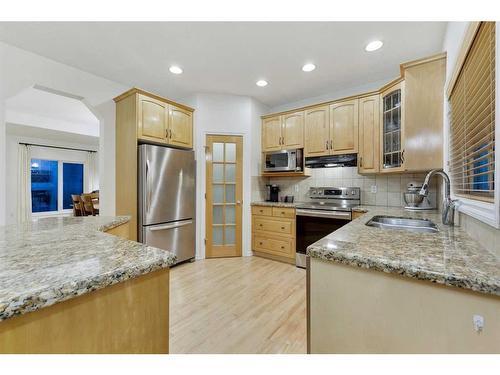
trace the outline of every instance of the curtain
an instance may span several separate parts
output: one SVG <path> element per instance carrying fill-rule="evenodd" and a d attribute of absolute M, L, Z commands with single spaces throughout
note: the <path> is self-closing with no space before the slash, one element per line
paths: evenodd
<path fill-rule="evenodd" d="M 32 207 L 31 202 L 31 146 L 20 144 L 18 146 L 18 164 L 19 162 L 18 171 L 19 171 L 18 178 L 18 210 L 17 214 L 18 218 L 18 222 L 22 223 L 31 220 Z"/>
<path fill-rule="evenodd" d="M 86 162 L 88 170 L 87 177 L 88 175 L 88 182 L 89 192 L 96 191 L 94 190 L 99 190 L 99 183 L 98 164 L 98 159 L 97 152 L 87 152 L 87 160 Z"/>

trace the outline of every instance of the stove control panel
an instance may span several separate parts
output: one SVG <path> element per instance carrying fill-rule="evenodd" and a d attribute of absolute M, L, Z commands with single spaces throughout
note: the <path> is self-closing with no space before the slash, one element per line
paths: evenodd
<path fill-rule="evenodd" d="M 310 187 L 309 190 L 309 197 L 319 199 L 347 199 L 360 200 L 360 187 L 342 187 L 338 188 L 332 187 Z"/>

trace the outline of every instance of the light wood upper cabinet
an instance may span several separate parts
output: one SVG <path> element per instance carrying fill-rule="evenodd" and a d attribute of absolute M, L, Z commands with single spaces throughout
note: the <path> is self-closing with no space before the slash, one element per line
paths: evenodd
<path fill-rule="evenodd" d="M 281 137 L 282 139 L 281 130 L 281 116 L 278 116 L 270 118 L 264 119 L 262 123 L 262 152 L 271 151 L 276 151 L 281 150 Z"/>
<path fill-rule="evenodd" d="M 152 98 L 147 97 L 143 95 L 138 95 L 138 102 L 139 111 L 138 124 L 138 136 L 140 139 L 149 140 L 156 142 L 164 142 L 166 138 L 166 132 L 168 121 L 168 104 Z"/>
<path fill-rule="evenodd" d="M 304 153 L 306 157 L 314 156 L 329 155 L 330 126 L 330 111 L 329 106 L 320 106 L 305 111 L 305 142 Z"/>
<path fill-rule="evenodd" d="M 444 53 L 400 65 L 401 76 L 375 92 L 360 95 L 333 102 L 315 105 L 292 112 L 277 114 L 264 118 L 262 133 L 262 151 L 275 151 L 288 148 L 300 148 L 303 144 L 305 157 L 357 153 L 359 173 L 384 173 L 421 172 L 443 167 L 443 109 L 446 57 Z M 300 142 L 301 126 L 303 126 L 303 143 Z"/>
<path fill-rule="evenodd" d="M 405 85 L 405 93 L 404 136 L 405 142 L 404 147 L 405 171 L 424 171 L 443 167 L 443 114 L 446 59 L 441 58 L 427 62 L 406 67 L 404 71 Z"/>
<path fill-rule="evenodd" d="M 329 145 L 330 149 L 330 154 L 337 154 L 358 153 L 358 99 L 354 99 L 337 103 L 330 105 L 330 141 Z"/>
<path fill-rule="evenodd" d="M 380 172 L 401 172 L 405 170 L 405 114 L 404 110 L 405 94 L 405 82 L 401 81 L 387 88 L 381 93 L 380 110 L 381 122 L 380 145 L 381 151 Z"/>
<path fill-rule="evenodd" d="M 192 148 L 193 144 L 192 116 L 192 112 L 170 105 L 170 109 L 169 114 L 168 137 L 167 142 L 173 145 L 188 148 Z"/>
<path fill-rule="evenodd" d="M 262 123 L 262 152 L 275 151 L 287 149 L 302 148 L 304 147 L 304 112 L 302 111 L 264 119 Z"/>
<path fill-rule="evenodd" d="M 158 99 L 141 94 L 137 95 L 138 114 L 137 133 L 138 140 L 149 141 L 186 148 L 193 148 L 193 124 L 192 111 L 181 108 Z"/>
<path fill-rule="evenodd" d="M 358 99 L 359 101 L 359 131 L 358 154 L 358 169 L 359 173 L 377 173 L 379 170 L 379 133 L 380 135 L 379 94 Z"/>
<path fill-rule="evenodd" d="M 305 111 L 305 156 L 316 156 L 351 153 L 356 153 L 358 148 L 358 99 L 336 103 L 329 105 L 316 107 Z"/>
<path fill-rule="evenodd" d="M 304 146 L 304 112 L 300 111 L 282 116 L 282 145 L 284 149 L 303 148 Z"/>

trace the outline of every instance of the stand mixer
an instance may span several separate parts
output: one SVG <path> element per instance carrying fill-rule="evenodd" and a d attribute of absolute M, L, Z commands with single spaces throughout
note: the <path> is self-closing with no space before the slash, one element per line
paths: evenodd
<path fill-rule="evenodd" d="M 419 193 L 423 183 L 417 183 L 415 180 L 407 184 L 407 191 L 403 195 L 405 206 L 404 208 L 408 210 L 431 210 L 436 208 L 431 204 L 428 198 L 421 195 Z"/>

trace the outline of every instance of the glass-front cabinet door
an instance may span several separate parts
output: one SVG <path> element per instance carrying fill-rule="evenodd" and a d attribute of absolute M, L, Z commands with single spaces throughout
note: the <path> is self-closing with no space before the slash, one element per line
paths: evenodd
<path fill-rule="evenodd" d="M 403 169 L 404 159 L 404 116 L 403 108 L 404 82 L 400 82 L 382 93 L 381 110 L 382 115 L 381 156 L 381 170 L 386 172 L 395 171 L 399 171 Z"/>

